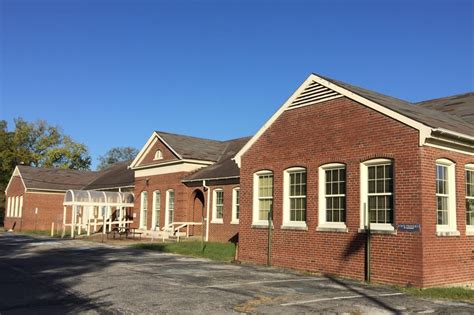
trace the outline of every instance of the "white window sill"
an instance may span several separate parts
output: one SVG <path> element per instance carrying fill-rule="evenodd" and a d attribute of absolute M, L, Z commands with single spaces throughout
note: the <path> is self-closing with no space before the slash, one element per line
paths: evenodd
<path fill-rule="evenodd" d="M 346 225 L 344 224 L 322 224 L 316 228 L 316 231 L 325 232 L 348 232 L 348 229 Z"/>
<path fill-rule="evenodd" d="M 214 224 L 223 224 L 223 219 L 214 219 L 209 223 Z"/>
<path fill-rule="evenodd" d="M 279 227 L 283 230 L 300 230 L 307 231 L 308 229 L 309 228 L 305 225 L 297 225 L 293 224 L 289 225 L 290 224 L 286 224 Z"/>
<path fill-rule="evenodd" d="M 460 232 L 458 231 L 437 231 L 436 234 L 436 236 L 445 237 L 456 236 L 460 236 Z"/>
<path fill-rule="evenodd" d="M 239 224 L 239 220 L 233 220 L 229 223 L 234 224 Z"/>
<path fill-rule="evenodd" d="M 474 236 L 474 229 L 470 227 L 467 227 L 466 230 L 466 235 L 470 236 Z"/>

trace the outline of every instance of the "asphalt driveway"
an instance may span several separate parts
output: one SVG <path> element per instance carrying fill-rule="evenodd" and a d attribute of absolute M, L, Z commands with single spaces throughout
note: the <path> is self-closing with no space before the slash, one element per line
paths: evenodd
<path fill-rule="evenodd" d="M 417 299 L 400 293 L 387 286 L 368 286 L 355 282 L 319 276 L 314 276 L 264 267 L 218 263 L 207 260 L 75 240 L 61 240 L 4 233 L 0 235 L 0 314 L 58 314 L 75 313 L 98 314 L 169 314 L 278 313 L 290 314 L 315 313 L 380 314 L 426 313 L 474 314 L 474 305 L 470 304 Z"/>

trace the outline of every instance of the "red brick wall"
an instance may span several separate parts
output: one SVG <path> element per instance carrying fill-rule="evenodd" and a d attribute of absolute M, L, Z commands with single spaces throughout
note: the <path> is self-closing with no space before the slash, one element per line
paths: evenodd
<path fill-rule="evenodd" d="M 421 223 L 421 201 L 418 196 L 422 183 L 419 176 L 421 168 L 417 131 L 405 125 L 346 98 L 341 98 L 284 112 L 242 158 L 241 173 L 241 205 L 239 259 L 243 261 L 265 263 L 267 254 L 267 229 L 252 228 L 252 199 L 253 172 L 268 168 L 274 172 L 274 225 L 272 255 L 273 265 L 340 275 L 360 279 L 364 279 L 365 234 L 358 232 L 360 221 L 360 162 L 379 157 L 393 159 L 395 178 L 395 223 Z M 397 235 L 375 234 L 372 239 L 371 264 L 372 280 L 377 282 L 422 285 L 422 250 L 420 233 L 397 232 Z M 346 163 L 347 172 L 347 221 L 348 233 L 315 231 L 318 224 L 318 166 L 332 162 Z M 283 170 L 295 166 L 307 167 L 307 231 L 282 230 Z"/>
<path fill-rule="evenodd" d="M 8 207 L 9 197 L 25 196 L 25 188 L 21 179 L 20 176 L 14 176 L 11 180 L 5 195 L 6 199 L 5 216 L 4 221 L 4 225 L 6 229 L 11 229 L 16 222 L 15 230 L 19 230 L 21 221 L 21 218 L 16 217 L 8 216 Z M 23 208 L 25 203 L 25 197 L 23 197 Z"/>
<path fill-rule="evenodd" d="M 133 212 L 137 215 L 134 220 L 134 226 L 138 227 L 140 222 L 141 192 L 148 191 L 148 202 L 147 229 L 151 229 L 152 221 L 153 191 L 158 190 L 161 192 L 160 221 L 160 228 L 163 228 L 165 221 L 166 190 L 174 189 L 175 193 L 175 205 L 174 222 L 202 222 L 201 209 L 193 209 L 194 199 L 194 192 L 198 190 L 202 191 L 204 196 L 204 217 L 206 217 L 206 212 L 207 192 L 203 191 L 202 187 L 188 187 L 181 183 L 182 178 L 188 174 L 185 172 L 177 173 L 158 175 L 136 178 L 135 185 L 135 207 Z M 226 242 L 234 235 L 238 232 L 238 225 L 230 224 L 232 207 L 232 189 L 236 185 L 224 185 L 220 186 L 210 186 L 211 194 L 210 215 L 212 218 L 212 191 L 216 188 L 224 188 L 224 223 L 220 224 L 210 223 L 209 230 L 209 241 Z M 203 229 L 197 226 L 190 229 L 190 234 L 197 236 L 202 234 Z M 145 183 L 148 177 L 148 184 Z"/>
<path fill-rule="evenodd" d="M 6 217 L 4 222 L 7 229 L 11 229 L 16 221 L 15 231 L 38 230 L 51 230 L 51 223 L 54 222 L 56 227 L 62 226 L 63 210 L 62 204 L 64 199 L 64 193 L 41 193 L 29 192 L 25 193 L 25 189 L 20 177 L 16 175 L 13 179 L 7 191 L 6 197 L 23 196 L 22 217 Z M 35 214 L 35 209 L 38 208 L 38 215 Z"/>
<path fill-rule="evenodd" d="M 239 232 L 239 224 L 231 224 L 232 218 L 232 191 L 234 187 L 239 187 L 239 185 L 222 185 L 218 186 L 210 186 L 210 208 L 209 213 L 210 217 L 209 236 L 209 241 L 227 242 Z M 224 193 L 223 223 L 212 223 L 213 196 L 213 191 L 216 189 L 223 189 Z M 207 197 L 207 191 L 206 193 L 206 199 Z"/>
<path fill-rule="evenodd" d="M 439 149 L 431 147 L 423 147 L 422 152 L 423 183 L 422 198 L 423 205 L 422 209 L 423 227 L 423 273 L 424 277 L 423 286 L 430 286 L 457 283 L 470 282 L 474 282 L 474 236 L 466 236 L 466 229 L 465 180 L 465 164 L 474 163 L 474 157 L 459 153 Z M 461 235 L 458 236 L 436 236 L 436 187 L 435 183 L 436 175 L 436 159 L 445 158 L 455 162 L 456 180 L 456 205 L 457 229 Z"/>
<path fill-rule="evenodd" d="M 153 192 L 159 190 L 161 194 L 160 217 L 160 228 L 164 227 L 165 219 L 166 190 L 173 189 L 175 193 L 175 204 L 174 221 L 187 221 L 188 188 L 180 182 L 187 173 L 183 172 L 177 173 L 176 173 L 135 178 L 135 203 L 134 212 L 136 216 L 134 219 L 134 225 L 138 228 L 140 221 L 141 195 L 143 191 L 148 191 L 148 204 L 147 229 L 150 229 L 152 222 Z"/>

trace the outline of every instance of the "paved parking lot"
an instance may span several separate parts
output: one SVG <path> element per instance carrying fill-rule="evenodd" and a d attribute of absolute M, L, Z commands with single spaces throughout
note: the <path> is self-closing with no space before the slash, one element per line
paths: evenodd
<path fill-rule="evenodd" d="M 319 276 L 306 275 L 272 268 L 221 263 L 175 255 L 93 243 L 77 240 L 58 240 L 46 238 L 23 236 L 6 233 L 0 235 L 0 314 L 46 313 L 127 314 L 148 314 L 153 313 L 168 314 L 279 313 L 289 314 L 318 313 L 374 314 L 413 313 L 447 313 L 474 314 L 474 305 L 459 303 L 422 300 L 407 296 L 385 286 L 366 286 L 359 283 Z"/>

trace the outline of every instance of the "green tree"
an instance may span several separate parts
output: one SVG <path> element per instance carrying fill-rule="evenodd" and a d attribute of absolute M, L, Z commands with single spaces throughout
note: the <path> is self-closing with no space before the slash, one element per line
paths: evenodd
<path fill-rule="evenodd" d="M 115 163 L 134 159 L 138 152 L 137 148 L 129 147 L 114 147 L 109 150 L 103 155 L 98 158 L 100 163 L 96 169 L 101 170 Z"/>
<path fill-rule="evenodd" d="M 20 118 L 14 119 L 14 130 L 9 131 L 7 122 L 4 120 L 0 120 L 0 222 L 3 222 L 3 217 L 5 201 L 5 197 L 3 193 L 16 165 L 22 164 L 36 167 L 57 168 L 65 168 L 83 170 L 90 170 L 91 158 L 85 145 L 80 143 L 74 142 L 69 136 L 65 135 L 59 127 L 49 125 L 45 120 L 39 120 L 35 122 L 28 122 Z"/>

